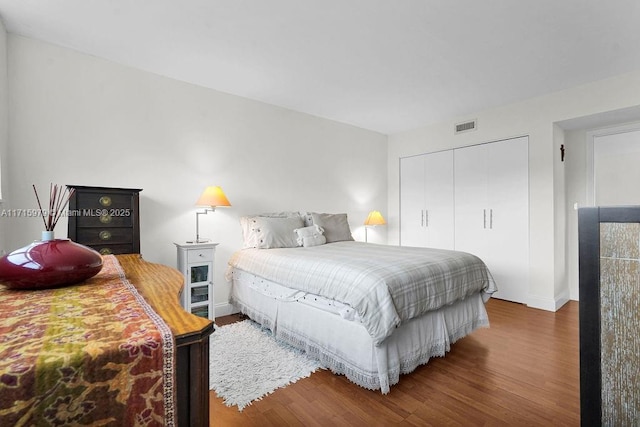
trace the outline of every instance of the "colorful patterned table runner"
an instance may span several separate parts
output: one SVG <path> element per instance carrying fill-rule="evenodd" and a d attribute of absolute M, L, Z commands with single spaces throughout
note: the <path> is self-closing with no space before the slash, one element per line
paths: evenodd
<path fill-rule="evenodd" d="M 175 345 L 170 329 L 127 280 L 116 258 L 111 255 L 104 257 L 104 267 L 98 275 L 81 284 L 57 289 L 30 291 L 9 290 L 0 285 L 0 426 L 39 425 L 161 426 L 175 425 L 174 366 Z"/>

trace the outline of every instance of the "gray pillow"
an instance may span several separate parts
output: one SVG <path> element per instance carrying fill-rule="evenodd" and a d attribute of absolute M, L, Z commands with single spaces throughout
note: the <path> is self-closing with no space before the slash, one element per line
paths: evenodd
<path fill-rule="evenodd" d="M 319 213 L 311 213 L 314 225 L 318 225 L 324 229 L 324 234 L 327 243 L 342 241 L 353 241 L 353 239 L 348 222 L 346 213 L 337 214 Z"/>

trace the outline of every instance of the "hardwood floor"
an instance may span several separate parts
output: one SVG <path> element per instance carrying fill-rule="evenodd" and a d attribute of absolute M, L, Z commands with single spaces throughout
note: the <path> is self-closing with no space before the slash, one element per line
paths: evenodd
<path fill-rule="evenodd" d="M 441 426 L 467 426 L 472 425 L 503 426 L 575 426 L 579 425 L 579 361 L 578 302 L 571 301 L 555 313 L 529 308 L 523 305 L 492 299 L 487 304 L 491 328 L 478 330 L 454 344 L 446 357 L 433 359 L 410 374 L 402 376 L 388 395 L 363 389 L 327 371 L 319 371 L 250 405 L 240 412 L 235 407 L 229 407 L 211 390 L 210 414 L 211 426 Z M 219 325 L 239 320 L 239 315 L 216 319 Z"/>

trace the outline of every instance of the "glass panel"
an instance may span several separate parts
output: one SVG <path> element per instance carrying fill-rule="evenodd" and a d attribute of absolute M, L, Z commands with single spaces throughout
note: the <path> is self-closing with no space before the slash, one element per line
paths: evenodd
<path fill-rule="evenodd" d="M 203 307 L 192 308 L 191 312 L 195 315 L 206 318 L 208 318 L 208 306 L 201 306 Z"/>
<path fill-rule="evenodd" d="M 191 289 L 191 302 L 192 304 L 200 302 L 207 301 L 209 296 L 209 287 L 207 286 L 202 286 L 198 287 L 195 287 Z"/>
<path fill-rule="evenodd" d="M 638 309 L 640 305 L 640 223 L 601 223 L 600 234 L 600 283 L 601 345 L 602 417 L 603 425 L 635 425 L 640 418 L 640 365 L 638 361 L 638 349 L 640 349 L 640 315 Z"/>
<path fill-rule="evenodd" d="M 209 273 L 209 266 L 205 265 L 199 266 L 191 266 L 191 272 L 190 276 L 191 280 L 191 283 L 195 283 L 204 282 L 208 281 Z"/>

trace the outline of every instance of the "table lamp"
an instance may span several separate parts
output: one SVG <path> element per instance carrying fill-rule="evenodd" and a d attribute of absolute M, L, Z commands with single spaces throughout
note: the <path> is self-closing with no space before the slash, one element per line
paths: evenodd
<path fill-rule="evenodd" d="M 206 210 L 196 212 L 196 240 L 187 243 L 201 243 L 208 242 L 210 239 L 201 239 L 199 233 L 199 216 L 203 214 L 207 214 L 215 211 L 216 207 L 226 207 L 231 206 L 225 194 L 220 186 L 207 186 L 196 203 L 196 206 L 204 206 Z"/>
<path fill-rule="evenodd" d="M 371 227 L 381 225 L 385 225 L 386 221 L 385 220 L 379 211 L 374 210 L 369 213 L 364 223 L 365 227 L 365 242 L 369 241 L 368 240 L 367 231 L 368 227 Z"/>

